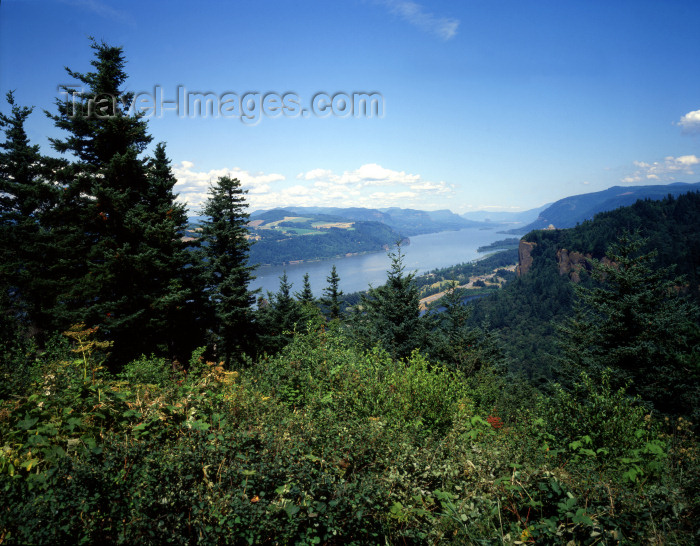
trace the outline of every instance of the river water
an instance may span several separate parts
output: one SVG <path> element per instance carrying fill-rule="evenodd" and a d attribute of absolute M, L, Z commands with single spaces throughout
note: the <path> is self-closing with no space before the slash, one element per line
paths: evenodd
<path fill-rule="evenodd" d="M 340 288 L 345 293 L 367 290 L 370 284 L 375 287 L 386 283 L 386 273 L 390 266 L 390 259 L 385 251 L 354 256 L 283 266 L 260 266 L 254 272 L 256 278 L 250 285 L 250 289 L 261 288 L 263 296 L 267 291 L 277 292 L 279 288 L 279 278 L 286 269 L 289 281 L 293 284 L 292 292 L 301 291 L 304 274 L 308 272 L 313 293 L 317 297 L 321 296 L 332 267 L 335 263 L 340 282 Z M 469 228 L 456 231 L 447 231 L 411 237 L 409 245 L 401 245 L 405 255 L 404 263 L 406 273 L 414 271 L 420 274 L 436 269 L 474 260 L 484 255 L 477 252 L 477 248 L 508 237 L 494 229 Z"/>

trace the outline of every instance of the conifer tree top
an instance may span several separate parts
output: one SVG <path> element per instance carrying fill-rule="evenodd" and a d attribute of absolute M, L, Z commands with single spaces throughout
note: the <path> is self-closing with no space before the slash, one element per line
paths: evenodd
<path fill-rule="evenodd" d="M 67 74 L 83 85 L 82 90 L 64 85 L 60 90 L 69 94 L 64 100 L 56 99 L 57 114 L 46 113 L 54 122 L 57 127 L 70 133 L 65 139 L 49 138 L 54 149 L 61 153 L 70 153 L 83 162 L 98 167 L 106 163 L 116 154 L 123 154 L 131 149 L 140 154 L 153 139 L 147 132 L 147 123 L 142 119 L 143 115 L 129 113 L 128 108 L 133 98 L 133 93 L 127 92 L 122 87 L 127 78 L 124 68 L 126 63 L 122 48 L 108 45 L 91 38 L 91 47 L 94 51 L 94 58 L 91 62 L 96 71 L 81 73 L 66 67 Z"/>

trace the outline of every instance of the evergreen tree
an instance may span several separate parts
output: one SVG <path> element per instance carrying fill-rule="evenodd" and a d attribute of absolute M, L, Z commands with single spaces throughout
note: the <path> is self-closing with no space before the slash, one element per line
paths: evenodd
<path fill-rule="evenodd" d="M 397 244 L 396 252 L 389 252 L 391 267 L 387 274 L 387 283 L 377 288 L 370 288 L 368 294 L 363 296 L 358 310 L 353 320 L 356 332 L 362 342 L 371 346 L 378 344 L 384 348 L 395 358 L 403 358 L 409 356 L 412 351 L 424 345 L 425 337 L 425 328 L 420 316 L 420 301 L 418 289 L 414 282 L 415 273 L 405 274 L 404 255 L 401 251 L 401 245 Z"/>
<path fill-rule="evenodd" d="M 203 248 L 206 290 L 213 313 L 213 329 L 218 354 L 228 362 L 232 361 L 238 353 L 251 350 L 255 333 L 252 306 L 255 301 L 255 292 L 249 289 L 249 283 L 255 278 L 252 274 L 254 267 L 248 264 L 249 243 L 247 225 L 249 216 L 246 210 L 245 193 L 239 180 L 228 176 L 222 176 L 209 189 L 210 194 L 202 212 L 208 218 L 203 222 L 201 239 Z"/>
<path fill-rule="evenodd" d="M 315 302 L 309 279 L 309 274 L 305 273 L 303 280 L 303 286 L 301 292 L 296 292 L 295 296 L 301 304 L 314 304 Z"/>
<path fill-rule="evenodd" d="M 152 160 L 140 157 L 151 140 L 143 115 L 129 113 L 127 108 L 134 95 L 121 90 L 126 78 L 123 49 L 92 41 L 94 72 L 80 73 L 67 69 L 69 75 L 83 84 L 84 90 L 56 102 L 58 113 L 50 116 L 56 126 L 69 134 L 64 139 L 50 139 L 55 150 L 73 155 L 74 161 L 59 173 L 64 188 L 60 205 L 50 219 L 53 227 L 70 246 L 56 268 L 70 283 L 54 313 L 66 323 L 81 322 L 100 327 L 102 334 L 114 343 L 112 361 L 122 364 L 142 353 L 154 350 L 154 344 L 162 350 L 174 351 L 173 309 L 182 308 L 186 298 L 184 287 L 178 279 L 186 262 L 181 239 L 185 218 L 183 208 L 175 204 L 172 189 L 174 182 L 163 147 L 158 147 Z"/>
<path fill-rule="evenodd" d="M 266 305 L 259 306 L 260 327 L 263 349 L 271 353 L 276 353 L 291 341 L 298 323 L 303 319 L 302 305 L 292 297 L 291 292 L 292 285 L 288 280 L 286 270 L 280 278 L 280 289 L 274 294 L 268 291 L 268 301 Z"/>
<path fill-rule="evenodd" d="M 680 279 L 672 279 L 670 268 L 653 268 L 656 252 L 639 253 L 647 241 L 634 234 L 624 233 L 608 251 L 606 261 L 593 261 L 593 278 L 599 283 L 589 289 L 578 284 L 576 291 L 578 298 L 575 304 L 575 314 L 559 330 L 563 353 L 563 374 L 575 375 L 583 369 L 594 377 L 600 377 L 606 368 L 612 368 L 620 382 L 631 382 L 633 391 L 663 412 L 689 414 L 688 397 L 697 397 L 698 381 L 698 356 L 695 350 L 700 342 L 697 328 L 698 308 L 678 293 L 683 284 Z"/>
<path fill-rule="evenodd" d="M 80 92 L 74 87 L 62 86 L 61 90 L 67 95 L 64 100 L 56 99 L 57 114 L 46 113 L 58 128 L 68 132 L 69 136 L 63 139 L 49 138 L 57 152 L 74 154 L 83 170 L 94 173 L 104 169 L 118 158 L 134 161 L 134 156 L 143 152 L 152 139 L 147 132 L 147 125 L 140 115 L 129 115 L 127 108 L 135 94 L 122 91 L 122 86 L 127 78 L 124 68 L 126 63 L 122 48 L 109 46 L 103 42 L 99 44 L 91 37 L 91 47 L 96 54 L 91 63 L 96 72 L 78 73 L 66 67 L 67 74 L 85 86 Z M 113 199 L 129 197 L 130 193 L 123 195 L 127 188 L 123 177 L 116 179 L 112 192 L 107 192 Z M 96 181 L 90 178 L 85 178 L 81 180 L 83 189 L 90 191 Z M 111 201 L 96 208 L 104 209 Z M 144 182 L 137 179 L 134 183 Z"/>
<path fill-rule="evenodd" d="M 328 285 L 323 291 L 324 296 L 320 300 L 321 305 L 327 317 L 331 320 L 339 318 L 341 309 L 343 292 L 339 288 L 339 283 L 340 279 L 337 273 L 336 266 L 333 264 L 330 275 L 327 278 Z"/>
<path fill-rule="evenodd" d="M 504 357 L 498 343 L 488 328 L 471 327 L 469 323 L 472 307 L 463 303 L 464 290 L 458 288 L 457 283 L 453 282 L 446 292 L 445 296 L 437 304 L 445 307 L 444 312 L 433 312 L 428 314 L 426 319 L 430 321 L 430 333 L 428 345 L 428 353 L 432 358 L 440 361 L 452 368 L 470 376 L 474 374 L 484 367 L 491 366 L 500 370 L 504 364 Z"/>
<path fill-rule="evenodd" d="M 54 205 L 57 191 L 48 179 L 52 168 L 58 163 L 40 155 L 39 145 L 31 145 L 24 127 L 26 121 L 33 109 L 16 105 L 13 93 L 9 92 L 6 97 L 10 110 L 9 115 L 0 114 L 0 128 L 4 129 L 5 139 L 0 145 L 0 250 L 0 305 L 0 323 L 2 327 L 2 341 L 8 341 L 11 332 L 20 327 L 25 333 L 36 334 L 47 328 L 51 318 L 44 311 L 55 292 L 54 283 L 45 275 L 47 252 L 52 246 L 51 235 L 42 225 L 43 215 Z"/>
<path fill-rule="evenodd" d="M 188 221 L 185 206 L 177 201 L 173 190 L 176 180 L 172 172 L 164 143 L 159 143 L 155 149 L 153 157 L 148 164 L 149 185 L 143 203 L 139 208 L 141 215 L 140 221 L 146 226 L 144 244 L 151 257 L 151 273 L 148 289 L 154 299 L 147 311 L 148 321 L 146 331 L 150 333 L 150 346 L 180 360 L 186 359 L 194 348 L 204 343 L 205 315 L 205 294 L 202 278 L 200 274 L 201 266 L 193 250 L 198 246 L 198 241 L 184 241 Z"/>
<path fill-rule="evenodd" d="M 288 280 L 286 270 L 280 278 L 280 287 L 278 291 L 271 300 L 273 302 L 272 306 L 274 310 L 275 320 L 278 328 L 281 332 L 293 330 L 300 317 L 300 310 L 298 304 L 291 295 L 292 284 Z"/>

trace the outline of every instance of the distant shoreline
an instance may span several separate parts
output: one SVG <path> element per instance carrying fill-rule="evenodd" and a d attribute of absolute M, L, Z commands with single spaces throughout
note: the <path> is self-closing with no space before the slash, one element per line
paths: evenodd
<path fill-rule="evenodd" d="M 320 257 L 271 263 L 259 264 L 254 264 L 255 269 L 264 268 L 283 267 L 289 265 L 297 265 L 323 262 L 331 260 L 335 260 L 383 252 L 387 252 L 392 248 L 385 244 L 382 249 L 362 251 L 335 255 L 330 257 Z M 407 237 L 401 240 L 401 245 L 410 245 L 410 238 Z"/>

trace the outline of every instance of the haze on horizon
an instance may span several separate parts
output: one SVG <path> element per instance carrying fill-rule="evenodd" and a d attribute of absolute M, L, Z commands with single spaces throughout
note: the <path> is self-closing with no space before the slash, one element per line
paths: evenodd
<path fill-rule="evenodd" d="M 252 116 L 183 116 L 171 110 L 150 118 L 149 127 L 155 142 L 166 141 L 181 195 L 195 214 L 212 180 L 225 173 L 238 177 L 247 189 L 251 210 L 289 206 L 346 206 L 448 209 L 461 213 L 476 210 L 527 210 L 569 195 L 602 190 L 611 186 L 697 182 L 700 165 L 700 74 L 693 61 L 700 45 L 700 4 L 694 1 L 542 2 L 534 5 L 508 0 L 500 3 L 392 0 L 341 0 L 336 3 L 263 1 L 256 4 L 172 1 L 166 5 L 125 0 L 6 0 L 0 7 L 0 93 L 14 90 L 18 103 L 37 107 L 27 126 L 31 140 L 49 154 L 48 137 L 58 133 L 41 110 L 54 111 L 59 85 L 71 83 L 63 67 L 89 72 L 91 56 L 88 35 L 123 48 L 128 61 L 126 90 L 172 102 L 184 91 L 220 97 L 266 96 L 297 97 L 298 108 L 291 115 L 258 113 Z M 353 93 L 376 93 L 382 96 L 381 116 L 302 115 L 319 93 L 352 97 Z"/>

